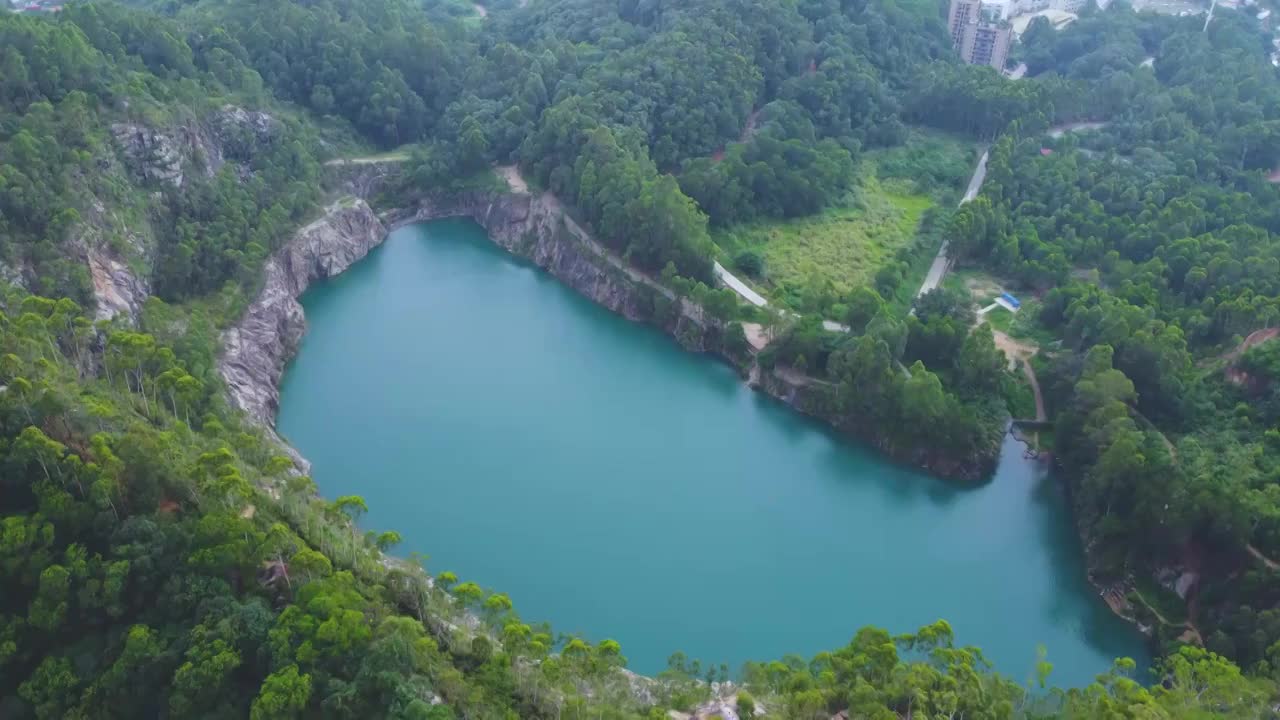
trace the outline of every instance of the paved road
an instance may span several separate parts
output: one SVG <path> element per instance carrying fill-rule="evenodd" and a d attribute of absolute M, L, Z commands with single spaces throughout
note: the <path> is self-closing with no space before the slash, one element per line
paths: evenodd
<path fill-rule="evenodd" d="M 765 307 L 768 303 L 766 299 L 757 293 L 718 263 L 714 262 L 713 267 L 713 271 L 718 278 L 748 302 L 758 307 Z"/>
<path fill-rule="evenodd" d="M 768 306 L 767 300 L 749 287 L 717 262 L 713 266 L 716 276 L 745 300 L 758 307 Z M 922 295 L 938 286 L 949 268 L 950 262 L 947 256 L 948 243 L 944 241 L 927 274 L 917 296 Z M 960 204 L 962 205 L 976 198 L 986 177 L 989 153 L 984 151 L 970 180 Z M 850 329 L 842 324 L 828 320 L 823 323 L 825 329 L 834 332 L 846 332 Z"/>
<path fill-rule="evenodd" d="M 951 262 L 947 255 L 949 242 L 944 240 L 916 296 L 921 296 L 938 286 L 948 270 Z M 965 193 L 960 201 L 960 205 L 966 204 L 976 198 L 986 177 L 989 152 L 984 151 L 979 160 Z"/>
<path fill-rule="evenodd" d="M 960 205 L 965 204 L 975 199 L 980 191 L 983 183 L 987 174 L 987 168 L 989 157 L 989 151 L 984 151 L 978 162 L 977 166 L 964 195 L 960 201 Z"/>
<path fill-rule="evenodd" d="M 947 255 L 949 242 L 944 240 L 916 297 L 918 297 L 937 287 L 949 269 L 951 263 Z M 980 191 L 986 176 L 989 153 L 984 151 L 959 205 L 965 204 L 975 199 Z M 1067 133 L 1097 130 L 1106 126 L 1107 122 L 1078 122 L 1060 125 L 1049 129 L 1048 134 L 1057 139 Z"/>
<path fill-rule="evenodd" d="M 768 307 L 768 301 L 715 261 L 713 265 L 714 273 L 725 285 L 732 289 L 741 297 L 748 302 L 758 307 Z M 822 324 L 825 330 L 832 332 L 846 333 L 850 331 L 850 326 L 830 320 L 824 320 Z"/>

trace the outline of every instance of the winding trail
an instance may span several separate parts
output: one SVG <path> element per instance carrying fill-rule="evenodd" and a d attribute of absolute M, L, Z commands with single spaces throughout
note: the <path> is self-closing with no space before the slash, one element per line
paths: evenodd
<path fill-rule="evenodd" d="M 513 192 L 520 193 L 529 193 L 529 187 L 527 183 L 520 173 L 516 165 L 504 165 L 495 168 L 499 175 L 506 181 Z"/>

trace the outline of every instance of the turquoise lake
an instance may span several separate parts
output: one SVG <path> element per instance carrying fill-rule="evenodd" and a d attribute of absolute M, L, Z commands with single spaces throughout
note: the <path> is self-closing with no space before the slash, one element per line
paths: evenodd
<path fill-rule="evenodd" d="M 400 553 L 423 552 L 431 572 L 450 570 L 487 588 L 509 593 L 522 617 L 597 640 L 616 638 L 636 672 L 657 673 L 673 651 L 732 667 L 793 653 L 807 656 L 844 645 L 865 624 L 903 633 L 941 618 L 952 623 L 960 643 L 980 646 L 999 670 L 1021 681 L 1030 677 L 1040 644 L 1055 667 L 1050 680 L 1060 686 L 1083 686 L 1120 655 L 1148 662 L 1141 635 L 1111 614 L 1084 577 L 1083 560 L 1060 489 L 1014 440 L 1007 440 L 995 479 L 982 487 L 964 489 L 896 464 L 747 388 L 731 369 L 714 359 L 686 352 L 661 333 L 614 315 L 489 242 L 481 228 L 468 221 L 441 221 L 399 229 L 364 261 L 303 296 L 310 330 L 284 379 L 278 428 L 310 461 L 322 495 L 362 494 L 370 508 L 365 527 L 402 533 Z"/>

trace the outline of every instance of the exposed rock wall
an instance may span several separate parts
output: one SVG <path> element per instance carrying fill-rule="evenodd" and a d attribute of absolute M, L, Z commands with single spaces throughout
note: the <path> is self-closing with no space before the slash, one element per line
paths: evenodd
<path fill-rule="evenodd" d="M 292 357 L 306 329 L 305 317 L 298 299 L 311 283 L 337 275 L 365 256 L 386 237 L 386 228 L 364 200 L 345 199 L 328 207 L 323 217 L 300 230 L 286 245 L 269 260 L 264 270 L 263 287 L 238 324 L 223 334 L 223 354 L 219 366 L 233 403 L 262 425 L 272 427 L 279 405 L 279 381 L 287 363 Z"/>
<path fill-rule="evenodd" d="M 154 191 L 155 186 L 188 187 L 196 178 L 211 179 L 230 162 L 241 179 L 252 175 L 249 163 L 256 149 L 271 141 L 278 128 L 276 120 L 269 114 L 228 105 L 199 119 L 190 119 L 170 127 L 159 128 L 131 123 L 118 123 L 110 126 L 117 153 L 98 159 L 102 171 Z M 96 315 L 99 320 L 122 316 L 134 322 L 151 289 L 144 272 L 135 272 L 135 267 L 147 267 L 154 254 L 155 234 L 144 219 L 148 211 L 136 207 L 134 214 L 122 213 L 91 194 L 86 196 L 80 211 L 84 221 L 74 228 L 70 242 L 74 255 L 88 265 L 97 306 Z"/>
<path fill-rule="evenodd" d="M 512 253 L 530 260 L 570 287 L 597 303 L 634 321 L 655 322 L 655 295 L 673 303 L 678 302 L 671 292 L 600 245 L 567 214 L 556 199 L 548 193 L 537 196 L 521 193 L 489 193 L 477 192 L 424 198 L 413 208 L 388 211 L 383 218 L 391 229 L 426 220 L 450 217 L 468 217 L 480 224 L 495 243 Z M 700 351 L 706 350 L 710 339 L 719 329 L 715 323 L 708 322 L 699 306 L 687 300 L 678 300 L 679 304 L 667 322 L 658 321 L 687 347 Z"/>
<path fill-rule="evenodd" d="M 659 325 L 689 350 L 718 353 L 750 377 L 753 386 L 805 414 L 818 418 L 898 459 L 952 479 L 979 480 L 990 476 L 999 448 L 998 442 L 982 457 L 956 458 L 940 455 L 927 448 L 896 449 L 876 427 L 850 427 L 838 410 L 832 385 L 782 368 L 766 371 L 752 365 L 751 357 L 729 357 L 723 350 L 723 326 L 706 318 L 699 306 L 681 299 L 598 244 L 547 194 L 472 192 L 421 198 L 413 207 L 389 210 L 377 216 L 365 201 L 349 198 L 330 207 L 323 218 L 303 229 L 268 262 L 262 291 L 237 326 L 226 332 L 220 368 L 234 403 L 263 426 L 272 428 L 279 403 L 278 382 L 306 330 L 305 316 L 297 300 L 312 282 L 339 274 L 382 242 L 390 231 L 416 222 L 451 217 L 470 217 L 483 227 L 494 242 L 512 253 L 527 258 L 591 300 L 630 319 Z"/>
<path fill-rule="evenodd" d="M 247 163 L 260 145 L 269 141 L 277 126 L 275 119 L 267 113 L 251 111 L 232 105 L 225 105 L 219 110 L 197 121 L 191 120 L 172 127 L 160 128 L 130 123 L 116 123 L 111 126 L 111 131 L 125 163 L 137 180 L 182 187 L 196 174 L 212 179 L 227 161 L 239 163 L 241 175 L 248 172 Z"/>
<path fill-rule="evenodd" d="M 89 247 L 86 253 L 96 304 L 96 320 L 110 319 L 118 315 L 126 317 L 135 322 L 142 304 L 150 294 L 150 287 L 145 281 L 137 277 L 127 265 L 112 256 L 109 251 Z"/>
<path fill-rule="evenodd" d="M 239 323 L 224 334 L 220 370 L 234 404 L 265 427 L 272 428 L 279 405 L 279 381 L 307 329 L 304 313 L 298 299 L 311 283 L 338 275 L 378 246 L 392 229 L 420 221 L 450 217 L 469 217 L 484 227 L 495 243 L 538 264 L 566 284 L 604 306 L 634 320 L 653 320 L 655 297 L 667 292 L 599 247 L 563 213 L 554 199 L 515 193 L 464 193 L 424 199 L 412 208 L 389 211 L 379 218 L 365 201 L 349 197 L 330 206 L 322 218 L 304 228 L 270 259 L 265 269 L 263 287 Z M 718 336 L 719 328 L 704 321 L 700 308 L 683 300 L 678 305 L 668 296 L 672 311 L 665 326 L 691 349 L 704 350 Z"/>

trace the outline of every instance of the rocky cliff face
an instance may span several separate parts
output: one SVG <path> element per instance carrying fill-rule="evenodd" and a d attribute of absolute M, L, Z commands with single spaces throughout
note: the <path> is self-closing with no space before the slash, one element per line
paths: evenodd
<path fill-rule="evenodd" d="M 272 427 L 279 402 L 278 383 L 305 330 L 303 311 L 297 299 L 313 281 L 337 275 L 379 245 L 390 231 L 419 221 L 461 216 L 476 220 L 498 246 L 530 260 L 588 298 L 628 318 L 659 325 L 689 350 L 717 352 L 749 376 L 753 386 L 803 413 L 820 419 L 900 460 L 957 480 L 979 480 L 989 476 L 1000 447 L 996 436 L 989 452 L 980 457 L 954 458 L 935 455 L 927 448 L 896 449 L 875 427 L 849 427 L 837 409 L 832 385 L 783 368 L 765 372 L 748 357 L 731 358 L 723 351 L 723 326 L 705 317 L 699 306 L 679 298 L 596 243 L 549 194 L 473 192 L 421 198 L 413 207 L 388 210 L 377 217 L 364 200 L 349 199 L 329 207 L 325 217 L 300 231 L 268 264 L 264 287 L 240 323 L 226 334 L 221 370 L 234 403 L 267 428 Z"/>
<path fill-rule="evenodd" d="M 547 195 L 541 198 L 519 193 L 466 193 L 422 199 L 414 208 L 391 210 L 378 217 L 364 200 L 348 198 L 329 207 L 323 218 L 300 230 L 266 266 L 263 289 L 237 325 L 225 333 L 220 369 L 233 403 L 264 427 L 272 428 L 279 405 L 278 384 L 287 363 L 295 353 L 307 326 L 298 298 L 315 281 L 333 277 L 352 265 L 383 241 L 390 230 L 420 221 L 450 217 L 469 217 L 484 227 L 495 243 L 538 264 L 566 284 L 604 306 L 634 320 L 653 320 L 655 297 L 667 292 L 596 245 Z M 699 307 L 667 297 L 674 309 L 665 326 L 691 349 L 704 350 L 719 328 L 704 321 Z"/>
<path fill-rule="evenodd" d="M 297 300 L 311 283 L 337 275 L 365 256 L 385 238 L 387 229 L 363 200 L 345 199 L 329 207 L 323 217 L 300 230 L 266 265 L 262 289 L 239 323 L 225 333 L 223 354 L 219 367 L 233 403 L 262 425 L 272 427 L 279 404 L 278 384 L 287 363 L 294 354 L 306 328 L 303 310 Z"/>
<path fill-rule="evenodd" d="M 207 117 L 181 123 L 173 127 L 159 128 L 129 123 L 112 124 L 111 131 L 125 164 L 138 180 L 181 187 L 197 174 L 211 179 L 228 161 L 239 163 L 241 175 L 248 171 L 246 163 L 258 145 L 269 140 L 276 128 L 276 121 L 267 113 L 250 111 L 231 105 L 227 105 Z"/>
<path fill-rule="evenodd" d="M 135 321 L 142 305 L 150 293 L 150 287 L 146 282 L 135 275 L 130 268 L 107 251 L 95 248 L 90 248 L 85 252 L 97 304 L 95 320 L 110 319 L 119 315 Z"/>
<path fill-rule="evenodd" d="M 495 243 L 514 254 L 527 258 L 570 287 L 597 303 L 634 321 L 655 321 L 655 295 L 673 303 L 677 301 L 670 292 L 601 246 L 565 212 L 557 200 L 548 193 L 537 196 L 521 193 L 478 193 L 423 198 L 414 208 L 388 211 L 383 218 L 391 229 L 421 221 L 449 217 L 468 217 L 481 224 Z M 682 300 L 668 323 L 660 322 L 686 346 L 699 351 L 707 349 L 708 334 L 718 329 L 704 317 L 700 307 L 686 300 Z"/>
<path fill-rule="evenodd" d="M 103 173 L 116 175 L 150 189 L 157 186 L 186 187 L 197 177 L 210 178 L 230 162 L 241 179 L 250 175 L 249 163 L 256 148 L 272 139 L 278 123 L 271 115 L 228 105 L 209 115 L 162 128 L 122 122 L 110 126 L 117 150 L 116 156 L 99 159 Z M 131 224 L 117 215 L 120 208 L 109 207 L 96 197 L 88 196 L 80 213 L 85 220 L 72 232 L 71 249 L 88 265 L 97 304 L 97 319 L 125 316 L 133 322 L 150 292 L 150 284 L 133 269 L 148 266 L 154 252 L 152 229 Z M 145 209 L 131 216 L 146 216 Z"/>

